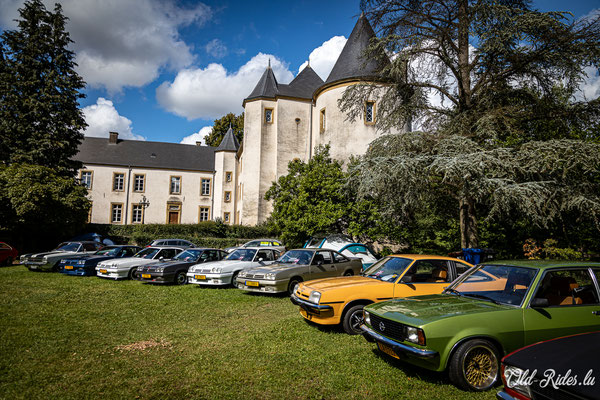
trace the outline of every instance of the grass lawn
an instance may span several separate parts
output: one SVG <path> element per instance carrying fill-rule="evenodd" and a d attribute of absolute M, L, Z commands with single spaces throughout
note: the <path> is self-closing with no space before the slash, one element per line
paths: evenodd
<path fill-rule="evenodd" d="M 94 277 L 73 277 L 55 273 L 29 272 L 24 266 L 0 267 L 0 398 L 174 398 L 347 399 L 354 398 L 377 399 L 431 398 L 448 399 L 494 399 L 495 390 L 485 393 L 467 393 L 453 387 L 445 375 L 422 370 L 381 356 L 361 336 L 349 336 L 336 329 L 320 329 L 305 322 L 288 298 L 247 294 L 237 289 L 200 288 L 193 285 L 178 286 L 154 286 L 132 281 L 109 281 Z"/>

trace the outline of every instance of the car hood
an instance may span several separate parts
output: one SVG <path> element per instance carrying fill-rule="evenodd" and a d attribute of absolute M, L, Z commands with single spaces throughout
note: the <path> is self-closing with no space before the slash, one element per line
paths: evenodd
<path fill-rule="evenodd" d="M 275 273 L 283 271 L 288 271 L 294 268 L 303 267 L 307 267 L 307 265 L 288 264 L 284 264 L 274 263 L 276 264 L 267 265 L 253 268 L 246 270 L 250 273 L 255 274 L 260 274 Z"/>
<path fill-rule="evenodd" d="M 469 315 L 506 310 L 516 308 L 510 306 L 500 305 L 487 301 L 447 294 L 439 294 L 396 299 L 378 303 L 368 306 L 367 310 L 371 310 L 377 314 L 389 319 L 412 325 L 421 326 L 438 320 L 465 315 Z"/>
<path fill-rule="evenodd" d="M 58 257 L 62 258 L 72 256 L 79 256 L 84 254 L 80 252 L 53 251 L 49 252 L 37 253 L 29 255 L 28 257 L 41 257 L 45 256 L 48 258 Z"/>
<path fill-rule="evenodd" d="M 237 270 L 251 267 L 258 264 L 258 262 L 250 261 L 224 260 L 219 261 L 215 261 L 204 263 L 196 264 L 193 266 L 193 270 L 209 269 L 216 268 L 221 268 L 221 272 L 228 272 Z"/>
<path fill-rule="evenodd" d="M 110 260 L 106 260 L 110 265 L 114 264 L 115 267 L 129 267 L 133 265 L 138 266 L 159 262 L 159 260 L 155 259 L 147 259 L 136 257 L 130 257 L 128 258 L 114 259 Z"/>
<path fill-rule="evenodd" d="M 344 290 L 344 289 L 371 286 L 379 286 L 383 284 L 391 284 L 393 283 L 380 281 L 382 280 L 360 276 L 352 276 L 350 277 L 337 277 L 314 280 L 308 282 L 304 284 L 307 289 L 316 290 L 321 292 L 339 289 Z"/>

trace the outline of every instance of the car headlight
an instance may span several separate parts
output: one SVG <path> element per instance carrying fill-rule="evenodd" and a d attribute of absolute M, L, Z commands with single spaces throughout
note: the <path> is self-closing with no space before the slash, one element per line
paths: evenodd
<path fill-rule="evenodd" d="M 424 346 L 425 344 L 425 335 L 423 329 L 407 326 L 406 329 L 406 341 Z"/>
<path fill-rule="evenodd" d="M 49 261 L 48 260 L 47 256 L 43 256 L 43 261 L 45 262 Z"/>
<path fill-rule="evenodd" d="M 164 271 L 164 267 L 156 267 L 155 270 L 155 272 L 162 273 Z"/>
<path fill-rule="evenodd" d="M 85 260 L 80 260 L 79 259 L 78 264 L 81 265 L 85 264 Z"/>
<path fill-rule="evenodd" d="M 221 267 L 213 267 L 211 270 L 212 273 L 221 273 L 222 269 Z"/>
<path fill-rule="evenodd" d="M 265 279 L 270 280 L 275 280 L 276 274 L 274 273 L 268 273 L 265 275 Z"/>
<path fill-rule="evenodd" d="M 66 264 L 66 260 L 64 259 L 63 259 L 58 262 L 61 264 Z"/>
<path fill-rule="evenodd" d="M 247 272 L 243 270 L 240 272 L 239 272 L 238 276 L 241 277 L 245 277 L 247 276 Z"/>
<path fill-rule="evenodd" d="M 530 387 L 527 382 L 532 378 L 528 376 L 528 372 L 516 367 L 503 364 L 502 378 L 506 387 L 511 389 L 527 397 L 528 398 L 532 398 Z"/>
<path fill-rule="evenodd" d="M 363 313 L 364 321 L 367 325 L 371 325 L 370 317 L 370 313 L 367 311 L 363 310 Z"/>
<path fill-rule="evenodd" d="M 317 304 L 319 303 L 321 297 L 321 293 L 317 291 L 312 291 L 310 295 L 309 296 L 308 301 L 312 303 Z"/>
<path fill-rule="evenodd" d="M 143 266 L 138 266 L 137 269 L 137 271 L 143 271 Z"/>

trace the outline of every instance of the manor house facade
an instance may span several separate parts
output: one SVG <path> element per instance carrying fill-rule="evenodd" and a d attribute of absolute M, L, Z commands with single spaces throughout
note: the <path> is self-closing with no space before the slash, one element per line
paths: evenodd
<path fill-rule="evenodd" d="M 272 204 L 263 198 L 272 183 L 287 172 L 288 163 L 293 160 L 309 161 L 318 145 L 329 144 L 332 158 L 345 161 L 352 155 L 364 154 L 370 142 L 376 138 L 377 98 L 370 98 L 365 102 L 363 117 L 350 122 L 339 109 L 337 103 L 348 86 L 367 81 L 378 82 L 378 72 L 381 67 L 375 60 L 363 60 L 362 55 L 375 34 L 367 19 L 361 15 L 331 72 L 324 82 L 308 64 L 289 84 L 279 84 L 269 64 L 251 94 L 244 101 L 244 138 L 240 145 L 230 128 L 218 147 L 185 145 L 170 143 L 118 140 L 118 133 L 111 132 L 108 139 L 85 137 L 76 158 L 85 164 L 79 172 L 79 178 L 88 188 L 92 207 L 89 222 L 123 224 L 156 223 L 193 223 L 220 218 L 226 223 L 253 225 L 266 221 L 272 210 Z"/>

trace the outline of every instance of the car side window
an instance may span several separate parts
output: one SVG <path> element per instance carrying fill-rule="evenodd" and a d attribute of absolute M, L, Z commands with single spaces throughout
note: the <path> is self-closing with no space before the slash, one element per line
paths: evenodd
<path fill-rule="evenodd" d="M 546 272 L 539 285 L 538 291 L 535 296 L 536 299 L 548 299 L 548 306 L 561 306 L 584 305 L 599 304 L 599 297 L 588 269 L 581 269 L 556 270 Z"/>
<path fill-rule="evenodd" d="M 270 261 L 271 259 L 271 254 L 269 251 L 265 250 L 259 250 L 257 253 L 255 260 L 257 260 L 261 259 L 264 261 Z"/>
<path fill-rule="evenodd" d="M 454 262 L 455 267 L 457 275 L 460 276 L 470 268 L 468 265 L 458 262 Z"/>
<path fill-rule="evenodd" d="M 449 282 L 450 276 L 448 272 L 448 265 L 446 261 L 442 260 L 418 260 L 405 275 L 409 275 L 411 278 L 410 283 L 436 283 Z"/>
<path fill-rule="evenodd" d="M 334 262 L 337 263 L 341 263 L 349 261 L 345 256 L 341 254 L 336 252 L 332 252 L 334 258 Z"/>
<path fill-rule="evenodd" d="M 333 262 L 332 258 L 331 253 L 330 251 L 319 251 L 316 256 L 321 255 L 323 260 L 323 264 L 332 264 Z M 319 258 L 321 258 L 320 256 Z"/>
<path fill-rule="evenodd" d="M 162 249 L 157 256 L 157 258 L 163 257 L 161 258 L 168 259 L 173 258 L 176 254 L 176 250 L 174 249 Z"/>
<path fill-rule="evenodd" d="M 93 243 L 84 243 L 83 245 L 84 251 L 95 251 L 97 250 L 99 246 L 95 246 L 97 245 Z"/>

